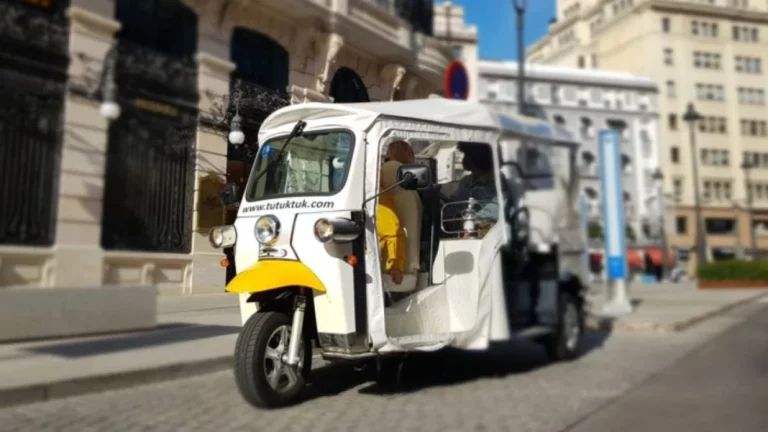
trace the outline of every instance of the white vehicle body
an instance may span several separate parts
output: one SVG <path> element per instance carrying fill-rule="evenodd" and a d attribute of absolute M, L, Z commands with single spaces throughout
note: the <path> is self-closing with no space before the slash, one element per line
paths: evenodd
<path fill-rule="evenodd" d="M 541 120 L 499 114 L 480 104 L 436 98 L 398 102 L 351 104 L 301 104 L 280 109 L 265 120 L 258 135 L 260 145 L 288 135 L 299 120 L 306 122 L 305 134 L 321 131 L 348 131 L 354 137 L 345 182 L 340 192 L 326 196 L 295 196 L 253 201 L 243 197 L 236 222 L 235 265 L 239 275 L 265 258 L 301 262 L 318 278 L 325 290 L 313 290 L 312 299 L 319 343 L 328 355 L 349 356 L 407 351 L 428 351 L 446 347 L 474 350 L 487 348 L 491 341 L 506 340 L 515 336 L 507 306 L 515 290 L 508 289 L 502 274 L 502 250 L 510 241 L 509 224 L 504 222 L 503 206 L 499 206 L 499 220 L 483 238 L 440 240 L 434 260 L 431 282 L 419 276 L 419 289 L 401 301 L 386 307 L 375 219 L 378 199 L 365 200 L 378 194 L 383 147 L 394 139 L 436 142 L 416 156 L 437 159 L 438 170 L 432 177 L 439 182 L 455 180 L 453 153 L 447 143 L 474 142 L 491 144 L 494 165 L 510 182 L 517 174 L 509 162 L 519 161 L 521 147 L 536 149 L 539 155 L 548 155 L 551 174 L 544 176 L 545 187 L 537 187 L 532 179 L 519 201 L 530 209 L 531 228 L 530 247 L 536 253 L 557 255 L 558 277 L 542 279 L 541 297 L 556 295 L 562 283 L 587 280 L 584 265 L 585 247 L 579 213 L 579 189 L 575 163 L 578 146 L 567 132 Z M 364 215 L 364 268 L 356 273 L 343 258 L 355 252 L 350 244 L 320 243 L 312 231 L 318 218 L 352 218 L 354 212 Z M 259 244 L 253 234 L 258 217 L 270 214 L 281 221 L 279 238 L 269 249 Z M 261 307 L 249 291 L 239 290 L 243 324 Z M 496 175 L 496 190 L 502 191 L 501 177 Z M 279 278 L 287 280 L 291 275 L 281 274 Z"/>

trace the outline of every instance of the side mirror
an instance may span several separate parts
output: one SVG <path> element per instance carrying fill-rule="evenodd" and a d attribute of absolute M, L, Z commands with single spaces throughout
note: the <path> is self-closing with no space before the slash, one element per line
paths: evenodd
<path fill-rule="evenodd" d="M 409 164 L 400 166 L 397 173 L 397 180 L 401 188 L 407 190 L 415 190 L 426 189 L 432 185 L 432 173 L 428 166 L 420 164 Z"/>
<path fill-rule="evenodd" d="M 510 218 L 511 231 L 512 235 L 512 242 L 514 246 L 519 247 L 527 246 L 530 240 L 530 213 L 528 207 L 523 206 L 516 209 L 512 214 Z"/>
<path fill-rule="evenodd" d="M 224 206 L 227 207 L 238 203 L 238 186 L 234 183 L 228 183 L 220 189 L 219 194 L 221 200 Z"/>

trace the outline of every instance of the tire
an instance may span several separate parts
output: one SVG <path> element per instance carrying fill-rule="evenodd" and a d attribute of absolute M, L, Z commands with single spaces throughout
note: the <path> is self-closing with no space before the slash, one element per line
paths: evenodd
<path fill-rule="evenodd" d="M 573 360 L 579 356 L 584 332 L 584 312 L 582 307 L 570 293 L 563 292 L 560 297 L 558 324 L 556 331 L 553 335 L 544 338 L 543 343 L 545 349 L 550 360 L 558 362 Z"/>
<path fill-rule="evenodd" d="M 287 353 L 287 339 L 281 351 L 275 344 L 285 338 L 285 332 L 290 336 L 291 318 L 285 314 L 277 312 L 256 312 L 247 321 L 238 337 L 235 348 L 235 362 L 234 373 L 237 386 L 243 398 L 253 406 L 261 408 L 271 408 L 289 405 L 298 401 L 304 389 L 311 370 L 312 352 L 311 341 L 304 337 L 299 370 L 291 374 L 282 361 L 276 362 L 275 358 L 281 358 L 283 353 Z M 270 383 L 270 377 L 277 373 L 277 389 Z M 287 326 L 286 332 L 281 331 Z"/>

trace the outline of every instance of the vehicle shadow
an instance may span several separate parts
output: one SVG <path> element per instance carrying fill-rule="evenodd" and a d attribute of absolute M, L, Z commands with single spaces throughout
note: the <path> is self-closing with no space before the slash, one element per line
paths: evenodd
<path fill-rule="evenodd" d="M 25 351 L 34 354 L 44 354 L 73 359 L 147 348 L 171 344 L 237 334 L 242 327 L 219 325 L 204 325 L 181 323 L 170 323 L 158 326 L 155 330 L 138 332 L 107 335 L 97 335 L 78 341 L 64 341 L 25 348 Z"/>
<path fill-rule="evenodd" d="M 414 392 L 425 388 L 454 385 L 486 378 L 496 378 L 533 371 L 551 364 L 542 347 L 535 343 L 519 340 L 492 345 L 486 352 L 471 352 L 449 349 L 434 353 L 420 353 L 410 354 L 404 358 L 389 358 L 383 361 L 383 369 L 378 374 L 375 361 L 367 362 L 363 370 L 356 372 L 352 366 L 344 365 L 331 365 L 314 370 L 310 385 L 307 390 L 305 401 L 336 395 L 362 385 L 358 392 L 362 394 L 384 396 Z M 610 331 L 589 330 L 585 333 L 582 348 L 582 356 L 592 351 L 601 348 L 610 335 Z"/>

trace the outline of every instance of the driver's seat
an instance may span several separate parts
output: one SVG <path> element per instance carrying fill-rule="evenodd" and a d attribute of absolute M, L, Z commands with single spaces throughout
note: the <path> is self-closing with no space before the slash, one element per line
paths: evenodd
<path fill-rule="evenodd" d="M 423 211 L 421 201 L 417 192 L 396 187 L 391 192 L 396 206 L 395 211 L 406 234 L 407 263 L 402 284 L 394 284 L 388 276 L 384 275 L 385 287 L 390 292 L 406 293 L 414 291 L 417 287 L 418 275 L 420 264 L 421 234 Z M 397 183 L 397 172 L 402 163 L 392 160 L 383 164 L 381 172 L 382 185 L 387 188 Z"/>

